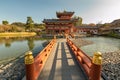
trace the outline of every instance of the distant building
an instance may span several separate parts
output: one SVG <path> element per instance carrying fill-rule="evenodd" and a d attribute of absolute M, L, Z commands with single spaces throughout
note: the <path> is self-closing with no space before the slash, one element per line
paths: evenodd
<path fill-rule="evenodd" d="M 117 28 L 113 28 L 112 31 L 120 35 L 120 27 L 115 27 Z"/>
<path fill-rule="evenodd" d="M 75 27 L 77 28 L 77 33 L 82 34 L 98 34 L 99 28 L 100 27 L 92 26 L 79 26 Z"/>
<path fill-rule="evenodd" d="M 46 31 L 48 34 L 57 34 L 66 33 L 70 33 L 74 32 L 74 28 L 75 28 L 73 23 L 77 21 L 76 19 L 72 19 L 71 17 L 73 16 L 74 12 L 62 11 L 64 12 L 56 12 L 57 18 L 59 19 L 45 19 L 44 18 L 43 23 L 45 23 Z"/>

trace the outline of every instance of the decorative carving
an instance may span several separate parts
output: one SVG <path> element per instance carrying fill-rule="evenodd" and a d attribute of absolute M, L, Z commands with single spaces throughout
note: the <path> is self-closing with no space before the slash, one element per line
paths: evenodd
<path fill-rule="evenodd" d="M 31 51 L 27 51 L 29 52 L 26 52 L 25 57 L 25 64 L 33 64 L 34 62 L 34 58 Z"/>
<path fill-rule="evenodd" d="M 97 65 L 101 65 L 102 63 L 102 56 L 101 52 L 95 52 L 93 58 L 92 62 Z"/>

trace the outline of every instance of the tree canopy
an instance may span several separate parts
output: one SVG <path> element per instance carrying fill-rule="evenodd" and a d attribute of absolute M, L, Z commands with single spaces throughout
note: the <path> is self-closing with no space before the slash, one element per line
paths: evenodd
<path fill-rule="evenodd" d="M 34 20 L 33 22 L 32 17 L 27 17 L 26 26 L 26 30 L 32 31 L 32 29 L 34 26 Z"/>
<path fill-rule="evenodd" d="M 77 20 L 78 21 L 73 24 L 76 26 L 81 26 L 82 24 L 82 18 L 78 16 L 75 16 L 72 18 Z"/>
<path fill-rule="evenodd" d="M 5 20 L 1 22 L 3 23 L 1 24 L 6 25 L 10 23 L 6 20 Z"/>
<path fill-rule="evenodd" d="M 25 23 L 19 22 L 14 22 L 10 25 L 13 25 L 21 27 L 25 27 Z"/>

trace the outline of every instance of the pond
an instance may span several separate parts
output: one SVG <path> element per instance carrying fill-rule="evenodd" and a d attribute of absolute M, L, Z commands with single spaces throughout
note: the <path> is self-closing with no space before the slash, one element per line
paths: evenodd
<path fill-rule="evenodd" d="M 39 38 L 32 37 L 28 37 L 26 38 L 0 38 L 0 63 L 6 62 L 18 57 L 24 55 L 26 51 L 32 50 L 33 54 L 36 54 L 44 48 L 43 45 L 43 43 L 47 40 L 42 40 Z"/>
<path fill-rule="evenodd" d="M 109 52 L 113 52 L 119 50 L 120 50 L 120 39 L 105 37 L 87 37 L 83 39 L 89 40 L 95 42 L 93 44 L 81 47 L 81 51 L 82 50 L 90 56 L 92 56 L 94 52 L 97 52 L 98 51 L 102 53 Z"/>

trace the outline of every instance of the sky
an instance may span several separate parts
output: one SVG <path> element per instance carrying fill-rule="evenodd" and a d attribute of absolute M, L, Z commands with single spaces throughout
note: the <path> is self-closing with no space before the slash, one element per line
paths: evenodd
<path fill-rule="evenodd" d="M 100 22 L 103 23 L 107 23 L 111 22 L 116 19 L 120 19 L 120 0 L 0 0 L 0 24 L 1 24 L 3 20 L 7 20 L 10 23 L 17 22 L 21 22 L 26 23 L 27 17 L 30 16 L 31 16 L 34 22 L 37 23 L 42 23 L 43 19 L 48 19 L 57 18 L 56 15 L 56 11 L 65 11 L 63 10 L 69 11 L 73 11 L 76 13 L 73 15 L 79 16 L 83 18 L 83 23 L 89 24 L 90 23 L 94 23 L 96 24 Z"/>

